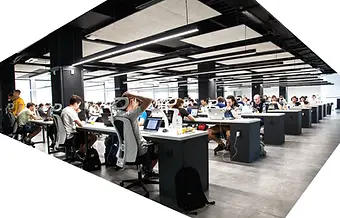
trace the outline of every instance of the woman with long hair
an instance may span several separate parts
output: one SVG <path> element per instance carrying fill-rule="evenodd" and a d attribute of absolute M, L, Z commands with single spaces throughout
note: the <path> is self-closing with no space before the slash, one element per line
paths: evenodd
<path fill-rule="evenodd" d="M 172 108 L 177 109 L 178 109 L 180 114 L 183 120 L 185 116 L 186 117 L 191 121 L 194 121 L 195 120 L 193 116 L 188 113 L 188 111 L 183 108 L 184 102 L 184 100 L 180 98 L 178 98 L 176 102 L 172 107 Z"/>

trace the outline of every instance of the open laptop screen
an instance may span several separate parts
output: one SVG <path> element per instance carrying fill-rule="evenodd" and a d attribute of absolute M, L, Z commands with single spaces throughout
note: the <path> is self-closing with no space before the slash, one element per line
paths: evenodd
<path fill-rule="evenodd" d="M 197 117 L 198 115 L 198 109 L 194 108 L 191 109 L 191 114 L 192 116 Z"/>
<path fill-rule="evenodd" d="M 147 118 L 144 124 L 144 130 L 153 131 L 158 131 L 159 128 L 161 123 L 162 118 L 156 117 L 151 117 Z"/>

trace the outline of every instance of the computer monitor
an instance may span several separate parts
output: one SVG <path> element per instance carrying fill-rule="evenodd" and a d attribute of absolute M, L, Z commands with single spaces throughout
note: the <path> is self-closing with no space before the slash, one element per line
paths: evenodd
<path fill-rule="evenodd" d="M 104 108 L 102 109 L 103 113 L 104 114 L 111 114 L 110 109 L 108 108 Z"/>
<path fill-rule="evenodd" d="M 144 125 L 144 131 L 153 131 L 157 132 L 159 129 L 162 119 L 163 118 L 157 117 L 148 117 L 145 122 Z"/>

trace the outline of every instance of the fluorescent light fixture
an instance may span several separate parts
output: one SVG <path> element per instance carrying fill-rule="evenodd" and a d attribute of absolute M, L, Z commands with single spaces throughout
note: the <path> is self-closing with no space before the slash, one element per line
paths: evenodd
<path fill-rule="evenodd" d="M 35 58 L 31 58 L 27 60 L 26 63 L 33 63 L 39 60 Z"/>
<path fill-rule="evenodd" d="M 242 15 L 243 14 L 253 21 L 259 24 L 263 24 L 263 22 L 257 17 L 248 11 L 244 10 L 246 11 L 242 11 Z"/>
<path fill-rule="evenodd" d="M 72 66 L 77 66 L 86 63 L 103 58 L 113 55 L 118 54 L 140 48 L 148 45 L 153 44 L 164 41 L 179 37 L 193 33 L 200 31 L 197 29 L 199 28 L 194 28 L 194 29 L 182 32 L 164 37 L 163 37 L 145 42 L 141 43 L 135 45 L 120 49 L 114 51 L 106 54 L 101 55 L 91 58 L 85 60 L 72 64 Z"/>

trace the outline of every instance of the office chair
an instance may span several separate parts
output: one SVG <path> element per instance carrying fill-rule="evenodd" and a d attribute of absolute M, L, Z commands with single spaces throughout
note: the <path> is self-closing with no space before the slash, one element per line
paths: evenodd
<path fill-rule="evenodd" d="M 17 120 L 15 120 L 13 127 L 13 131 L 11 135 L 12 138 L 17 140 L 25 144 L 24 142 L 25 136 L 26 138 L 28 134 L 27 132 L 23 132 L 22 129 L 23 128 L 20 128 Z M 34 148 L 36 147 L 32 144 L 26 144 L 28 145 Z"/>
<path fill-rule="evenodd" d="M 55 127 L 56 131 L 55 140 L 55 149 L 59 151 L 64 151 L 65 153 L 66 158 L 62 161 L 65 161 L 69 163 L 74 162 L 76 161 L 75 157 L 76 147 L 75 149 L 74 137 L 71 139 L 67 139 L 67 134 L 65 128 L 59 115 L 53 114 L 53 120 Z"/>
<path fill-rule="evenodd" d="M 159 182 L 150 180 L 148 176 L 149 171 L 145 172 L 144 171 L 143 165 L 148 167 L 146 168 L 151 168 L 151 149 L 148 149 L 147 153 L 141 156 L 138 156 L 138 146 L 137 142 L 136 137 L 133 131 L 131 122 L 128 118 L 124 117 L 117 116 L 115 112 L 116 109 L 114 104 L 111 114 L 114 126 L 117 132 L 119 149 L 118 152 L 118 157 L 117 166 L 124 168 L 125 165 L 132 165 L 137 167 L 138 174 L 138 178 L 136 179 L 123 180 L 120 184 L 123 188 L 125 183 L 131 183 L 124 188 L 129 189 L 137 186 L 142 188 L 145 192 L 144 196 L 149 198 L 149 192 L 144 185 L 149 184 L 159 184 Z M 145 146 L 152 146 L 152 144 L 148 144 Z M 127 98 L 122 101 L 129 101 Z M 146 174 L 143 178 L 143 173 Z M 127 107 L 125 103 L 125 108 Z"/>

